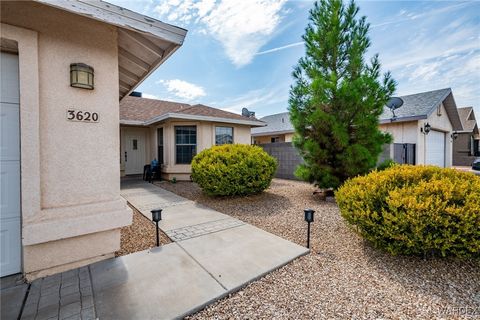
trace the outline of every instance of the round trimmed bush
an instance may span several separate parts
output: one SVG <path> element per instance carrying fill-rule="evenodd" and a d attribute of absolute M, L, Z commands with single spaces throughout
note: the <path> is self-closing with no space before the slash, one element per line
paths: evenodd
<path fill-rule="evenodd" d="M 374 171 L 365 176 L 360 176 L 349 180 L 336 191 L 336 199 L 342 215 L 349 223 L 357 227 L 358 232 L 377 247 L 382 248 L 393 254 L 428 254 L 445 256 L 480 257 L 480 178 L 471 173 L 431 166 L 396 165 L 381 171 Z"/>
<path fill-rule="evenodd" d="M 197 154 L 192 161 L 192 180 L 200 186 L 206 194 L 217 196 L 247 195 L 261 192 L 269 186 L 277 168 L 277 164 L 276 159 L 268 155 L 261 147 L 248 145 L 236 144 L 226 144 L 228 145 L 214 146 Z"/>

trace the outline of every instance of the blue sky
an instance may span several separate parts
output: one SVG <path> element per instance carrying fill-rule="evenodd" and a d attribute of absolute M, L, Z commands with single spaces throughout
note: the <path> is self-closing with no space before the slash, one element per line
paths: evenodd
<path fill-rule="evenodd" d="M 242 107 L 246 107 L 260 116 L 287 111 L 289 88 L 292 83 L 291 70 L 304 53 L 304 49 L 301 37 L 308 22 L 308 13 L 313 1 L 255 0 L 106 0 L 113 3 L 189 30 L 183 46 L 173 55 L 138 88 L 147 97 L 195 104 L 200 103 L 239 113 Z M 458 106 L 474 106 L 479 119 L 480 112 L 480 2 L 440 1 L 356 1 L 360 8 L 360 15 L 365 15 L 371 26 L 370 36 L 372 43 L 369 56 L 379 53 L 384 71 L 390 70 L 398 83 L 396 96 L 451 87 Z"/>

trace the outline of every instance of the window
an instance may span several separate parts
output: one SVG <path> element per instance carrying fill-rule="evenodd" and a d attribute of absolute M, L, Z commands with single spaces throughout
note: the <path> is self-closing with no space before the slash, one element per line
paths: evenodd
<path fill-rule="evenodd" d="M 163 133 L 163 128 L 158 128 L 157 131 L 157 140 L 158 144 L 157 149 L 157 159 L 160 165 L 164 163 L 164 158 Z"/>
<path fill-rule="evenodd" d="M 271 139 L 271 143 L 275 143 L 280 141 L 279 138 L 280 137 L 272 137 Z"/>
<path fill-rule="evenodd" d="M 232 144 L 233 142 L 233 128 L 231 127 L 216 127 L 215 134 L 215 145 Z"/>
<path fill-rule="evenodd" d="M 175 126 L 175 133 L 176 155 L 176 164 L 190 164 L 192 160 L 196 153 L 196 126 Z"/>
<path fill-rule="evenodd" d="M 137 139 L 133 139 L 132 142 L 133 146 L 132 144 L 132 149 L 135 150 L 139 149 L 138 148 L 138 141 Z"/>

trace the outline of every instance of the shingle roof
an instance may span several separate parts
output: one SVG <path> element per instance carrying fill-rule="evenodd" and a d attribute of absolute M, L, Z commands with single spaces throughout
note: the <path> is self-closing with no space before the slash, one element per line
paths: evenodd
<path fill-rule="evenodd" d="M 281 113 L 267 116 L 259 119 L 264 122 L 268 124 L 265 127 L 253 128 L 251 132 L 253 136 L 262 134 L 267 133 L 283 133 L 294 132 L 294 128 L 290 121 L 288 112 Z"/>
<path fill-rule="evenodd" d="M 454 130 L 462 130 L 462 123 L 459 117 L 453 96 L 450 88 L 443 89 L 403 96 L 399 97 L 405 102 L 402 106 L 395 110 L 396 121 L 407 121 L 425 119 L 443 102 Z M 285 112 L 264 117 L 259 120 L 266 122 L 267 127 L 252 128 L 252 135 L 256 136 L 274 133 L 294 132 L 294 128 L 289 120 L 289 113 Z M 380 118 L 380 123 L 387 123 L 391 122 L 392 116 L 391 110 L 386 105 Z"/>
<path fill-rule="evenodd" d="M 392 119 L 393 113 L 386 105 L 380 118 L 380 123 L 388 123 L 394 121 L 398 122 L 403 121 L 408 121 L 426 119 L 432 114 L 441 103 L 444 105 L 446 112 L 454 130 L 462 130 L 462 123 L 459 117 L 456 104 L 453 97 L 452 90 L 449 88 L 443 89 L 402 96 L 400 97 L 404 102 L 402 106 L 395 110 L 396 119 Z"/>
<path fill-rule="evenodd" d="M 462 120 L 463 131 L 470 132 L 475 131 L 475 127 L 478 132 L 478 127 L 476 127 L 477 123 L 475 117 L 473 109 L 473 107 L 465 107 L 463 108 L 458 108 L 458 111 L 461 122 Z"/>
<path fill-rule="evenodd" d="M 177 115 L 208 117 L 218 118 L 219 120 L 226 119 L 243 122 L 246 121 L 251 122 L 255 125 L 265 125 L 261 121 L 218 109 L 200 104 L 193 105 L 168 101 L 144 98 L 129 96 L 123 99 L 120 103 L 120 121 L 133 121 L 144 122 L 153 121 L 157 118 L 166 115 L 172 115 L 173 119 Z"/>
<path fill-rule="evenodd" d="M 419 93 L 400 97 L 404 102 L 402 106 L 394 111 L 397 119 L 404 118 L 427 116 L 431 114 L 432 110 L 434 110 L 451 92 L 451 88 L 442 89 L 433 91 Z M 390 109 L 385 106 L 382 115 L 380 116 L 380 120 L 390 120 L 392 117 L 392 113 Z"/>

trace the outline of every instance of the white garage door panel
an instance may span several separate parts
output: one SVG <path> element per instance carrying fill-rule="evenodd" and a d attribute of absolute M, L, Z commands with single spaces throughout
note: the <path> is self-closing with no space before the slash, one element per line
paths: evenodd
<path fill-rule="evenodd" d="M 441 167 L 445 167 L 445 133 L 443 132 L 433 130 L 427 135 L 426 148 L 426 164 L 436 165 Z"/>
<path fill-rule="evenodd" d="M 1 102 L 12 103 L 19 104 L 19 76 L 18 55 L 14 54 L 7 53 L 1 52 L 0 66 L 1 80 L 0 85 L 1 91 Z"/>
<path fill-rule="evenodd" d="M 0 149 L 0 160 L 20 160 L 19 120 L 19 104 L 1 103 L 0 105 L 0 132 L 1 136 Z"/>
<path fill-rule="evenodd" d="M 19 178 L 20 174 L 20 164 L 16 161 L 2 161 L 0 167 L 0 205 L 1 215 L 2 219 L 7 218 L 19 218 L 20 206 L 20 182 Z"/>
<path fill-rule="evenodd" d="M 1 52 L 0 61 L 0 132 L 1 136 L 0 141 L 0 239 L 1 243 L 0 262 L 0 276 L 4 276 L 16 273 L 21 272 L 21 228 L 20 183 L 20 139 L 19 116 L 20 105 L 19 104 L 19 89 L 18 56 L 13 54 Z"/>
<path fill-rule="evenodd" d="M 2 252 L 0 260 L 0 270 L 1 276 L 17 273 L 21 271 L 21 263 L 20 248 L 21 244 L 19 235 L 17 231 L 20 229 L 20 219 L 12 220 L 2 220 L 0 228 L 0 234 L 1 248 Z"/>

